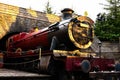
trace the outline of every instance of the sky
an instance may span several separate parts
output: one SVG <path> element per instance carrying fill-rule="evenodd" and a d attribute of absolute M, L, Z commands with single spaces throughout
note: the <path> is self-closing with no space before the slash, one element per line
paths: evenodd
<path fill-rule="evenodd" d="M 52 7 L 53 12 L 54 12 L 58 15 L 62 14 L 61 13 L 61 10 L 65 8 L 72 8 L 75 12 L 76 13 L 80 15 L 84 15 L 84 12 L 87 11 L 88 13 L 88 17 L 92 18 L 95 22 L 95 18 L 96 19 L 98 13 L 106 12 L 105 11 L 103 8 L 105 6 L 99 4 L 101 3 L 105 4 L 107 3 L 106 0 L 0 0 L 0 3 L 3 3 L 12 5 L 25 8 L 30 8 L 34 10 L 41 11 L 43 12 L 45 9 L 45 7 L 48 1 L 50 2 L 50 6 Z"/>

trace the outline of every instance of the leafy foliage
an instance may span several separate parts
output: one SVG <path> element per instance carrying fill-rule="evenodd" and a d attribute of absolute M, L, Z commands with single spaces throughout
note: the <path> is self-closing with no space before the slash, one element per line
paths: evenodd
<path fill-rule="evenodd" d="M 110 4 L 108 5 L 103 5 L 107 7 L 103 8 L 108 11 L 108 14 L 103 13 L 99 13 L 97 16 L 96 22 L 95 25 L 96 26 L 95 29 L 95 33 L 101 40 L 108 41 L 116 41 L 120 40 L 118 39 L 120 36 L 120 0 L 105 0 Z"/>
<path fill-rule="evenodd" d="M 52 7 L 51 8 L 50 4 L 48 0 L 46 7 L 45 5 L 45 11 L 44 12 L 49 14 L 53 14 Z"/>

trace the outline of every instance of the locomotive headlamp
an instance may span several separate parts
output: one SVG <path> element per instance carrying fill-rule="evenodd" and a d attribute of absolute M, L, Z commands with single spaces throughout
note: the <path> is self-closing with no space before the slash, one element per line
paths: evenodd
<path fill-rule="evenodd" d="M 93 23 L 90 23 L 93 21 L 89 21 L 91 20 L 86 18 L 88 17 L 82 16 L 81 16 L 76 19 L 78 23 L 76 25 L 76 21 L 71 21 L 68 26 L 68 31 L 69 37 L 70 39 L 77 48 L 83 48 L 84 49 L 89 47 L 92 43 L 94 35 L 93 29 L 93 25 L 92 27 Z"/>

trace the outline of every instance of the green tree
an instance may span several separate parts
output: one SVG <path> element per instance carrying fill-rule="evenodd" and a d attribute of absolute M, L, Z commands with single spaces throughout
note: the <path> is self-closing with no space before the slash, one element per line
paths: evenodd
<path fill-rule="evenodd" d="M 104 9 L 108 11 L 108 14 L 103 13 L 99 13 L 97 16 L 97 18 L 95 24 L 96 28 L 95 26 L 95 33 L 101 40 L 112 41 L 118 41 L 118 39 L 120 36 L 120 0 L 106 0 L 108 3 L 108 5 L 103 5 L 106 7 Z"/>
<path fill-rule="evenodd" d="M 46 6 L 45 7 L 45 11 L 44 12 L 49 14 L 53 14 L 52 7 L 50 6 L 50 2 L 48 1 Z"/>

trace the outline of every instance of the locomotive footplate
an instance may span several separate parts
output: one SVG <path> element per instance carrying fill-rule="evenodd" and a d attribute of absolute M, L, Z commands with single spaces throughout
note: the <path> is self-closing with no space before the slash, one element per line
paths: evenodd
<path fill-rule="evenodd" d="M 93 55 L 88 53 L 82 52 L 78 51 L 80 50 L 70 51 L 56 50 L 54 50 L 53 53 L 56 59 L 59 59 L 61 57 L 65 57 L 65 59 L 63 59 L 65 62 L 65 67 L 67 71 L 74 71 L 78 70 L 76 71 L 81 70 L 84 72 L 95 71 L 111 71 L 115 69 L 115 65 L 113 64 L 115 64 L 114 59 L 108 59 L 102 58 L 90 57 L 94 55 L 93 53 Z"/>
<path fill-rule="evenodd" d="M 72 75 L 73 75 L 79 79 L 84 79 L 85 77 L 89 77 L 93 78 L 93 76 L 96 77 L 97 75 L 98 74 L 99 77 L 99 74 L 103 75 L 103 77 L 105 73 L 105 75 L 109 75 L 110 73 L 111 77 L 114 73 L 115 74 L 119 75 L 119 73 L 115 72 L 113 73 L 109 72 L 114 70 L 115 71 L 114 59 L 109 59 L 94 57 L 90 57 L 94 55 L 93 53 L 93 55 L 88 53 L 82 52 L 78 51 L 80 50 L 70 51 L 58 50 L 54 50 L 53 53 L 55 57 L 56 60 L 62 60 L 64 62 L 64 66 L 66 71 L 72 73 Z M 98 71 L 110 71 L 107 73 L 108 72 L 98 73 L 97 73 Z M 78 77 L 80 76 L 84 77 L 82 78 Z M 91 78 L 88 78 L 84 80 L 90 79 Z M 92 71 L 96 71 L 96 73 L 95 73 Z"/>

